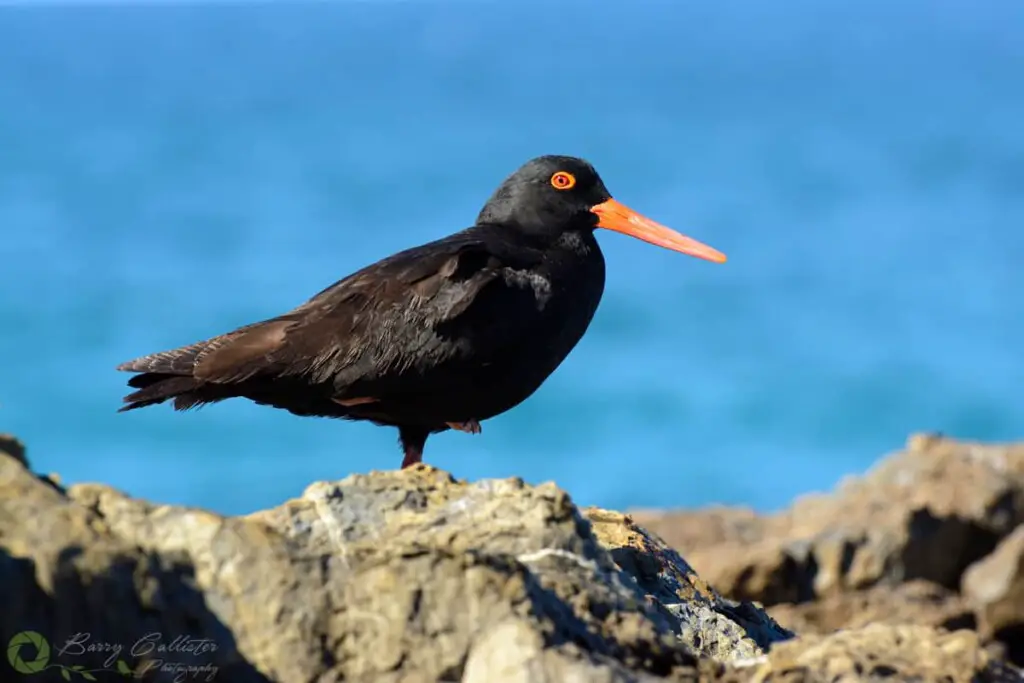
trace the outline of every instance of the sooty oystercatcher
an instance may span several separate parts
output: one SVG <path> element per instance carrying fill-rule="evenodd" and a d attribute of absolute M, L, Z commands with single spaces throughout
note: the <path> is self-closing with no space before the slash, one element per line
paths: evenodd
<path fill-rule="evenodd" d="M 137 373 L 127 383 L 136 390 L 124 398 L 122 412 L 171 400 L 178 411 L 238 396 L 299 415 L 352 419 L 397 427 L 404 454 L 402 468 L 421 461 L 427 436 L 450 428 L 479 434 L 480 422 L 513 408 L 536 391 L 575 346 L 589 326 L 603 293 L 606 266 L 594 232 L 597 227 L 618 231 L 659 246 L 715 262 L 725 262 L 724 254 L 648 219 L 613 199 L 595 169 L 581 158 L 543 155 L 528 162 L 503 181 L 482 209 L 473 226 L 449 236 L 387 257 L 342 279 L 289 312 L 190 345 L 124 362 L 117 370 Z"/>

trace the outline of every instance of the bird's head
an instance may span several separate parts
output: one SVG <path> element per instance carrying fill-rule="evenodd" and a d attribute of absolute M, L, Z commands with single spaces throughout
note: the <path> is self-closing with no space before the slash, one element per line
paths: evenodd
<path fill-rule="evenodd" d="M 476 222 L 504 225 L 529 233 L 555 236 L 568 231 L 604 228 L 623 233 L 662 247 L 714 262 L 724 263 L 727 256 L 712 248 L 651 220 L 613 199 L 596 170 L 585 160 L 568 156 L 547 155 L 530 160 L 505 179 L 485 205 Z"/>

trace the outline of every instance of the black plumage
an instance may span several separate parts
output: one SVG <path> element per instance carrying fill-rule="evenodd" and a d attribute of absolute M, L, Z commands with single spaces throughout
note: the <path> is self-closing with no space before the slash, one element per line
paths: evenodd
<path fill-rule="evenodd" d="M 428 435 L 451 428 L 477 433 L 482 421 L 509 410 L 531 395 L 560 364 L 587 330 L 603 293 L 606 267 L 593 230 L 603 226 L 708 260 L 725 261 L 720 253 L 647 220 L 615 201 L 592 166 L 579 158 L 546 155 L 527 162 L 500 185 L 480 213 L 474 226 L 453 235 L 394 254 L 336 282 L 290 312 L 197 343 L 127 361 L 117 369 L 137 373 L 127 383 L 136 390 L 125 397 L 122 412 L 171 400 L 176 411 L 240 396 L 299 415 L 365 420 L 397 427 L 404 452 L 403 467 L 420 461 Z"/>

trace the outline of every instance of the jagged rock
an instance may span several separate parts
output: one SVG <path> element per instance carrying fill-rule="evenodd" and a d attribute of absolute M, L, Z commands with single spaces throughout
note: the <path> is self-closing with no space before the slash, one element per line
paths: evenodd
<path fill-rule="evenodd" d="M 695 652 L 726 662 L 744 661 L 759 655 L 773 643 L 793 637 L 793 633 L 782 628 L 759 608 L 752 605 L 724 599 L 699 577 L 679 554 L 636 524 L 629 515 L 593 508 L 583 510 L 599 542 L 610 551 L 612 559 L 639 588 L 651 606 L 665 614 L 677 628 L 683 641 Z"/>
<path fill-rule="evenodd" d="M 0 453 L 7 454 L 25 467 L 30 467 L 27 460 L 25 448 L 23 443 L 13 435 L 0 433 Z"/>
<path fill-rule="evenodd" d="M 923 625 L 951 631 L 976 628 L 976 618 L 971 606 L 956 592 L 925 581 L 918 580 L 895 586 L 878 585 L 864 590 L 831 595 L 816 601 L 795 604 L 785 603 L 775 605 L 767 610 L 779 623 L 801 635 L 830 633 L 842 629 L 858 628 L 873 624 L 903 625 L 908 624 Z"/>
<path fill-rule="evenodd" d="M 894 586 L 918 578 L 955 590 L 966 567 L 991 552 L 998 542 L 1024 521 L 1024 444 L 992 445 L 963 442 L 926 435 L 911 436 L 905 450 L 888 456 L 863 477 L 846 479 L 832 494 L 804 496 L 780 514 L 759 517 L 749 510 L 716 509 L 683 513 L 637 514 L 637 520 L 676 546 L 711 585 L 729 597 L 766 604 L 797 603 L 878 585 Z"/>
<path fill-rule="evenodd" d="M 147 679 L 159 683 L 180 679 L 294 683 L 451 681 L 465 683 L 665 683 L 827 683 L 886 680 L 919 683 L 987 683 L 1021 681 L 1016 671 L 995 661 L 972 633 L 876 624 L 821 636 L 793 637 L 756 605 L 721 598 L 674 549 L 626 515 L 596 508 L 581 510 L 555 485 L 528 486 L 518 479 L 465 483 L 426 465 L 313 484 L 299 498 L 245 517 L 224 517 L 200 510 L 148 503 L 95 483 L 63 488 L 50 479 L 37 477 L 12 457 L 0 455 L 0 640 L 6 647 L 7 665 L 36 668 L 30 681 L 65 681 L 61 667 L 83 666 L 86 671 L 146 670 Z M 738 515 L 720 526 L 751 525 Z M 40 665 L 42 640 L 51 647 Z"/>
<path fill-rule="evenodd" d="M 1008 657 L 1016 663 L 1024 663 L 1024 526 L 1019 526 L 1015 531 L 1003 540 L 993 553 L 972 565 L 964 574 L 962 582 L 962 591 L 965 597 L 975 605 L 979 614 L 980 630 L 982 634 L 1003 644 Z"/>
<path fill-rule="evenodd" d="M 766 528 L 772 518 L 760 515 L 749 507 L 731 507 L 714 505 L 696 510 L 680 510 L 674 511 L 637 509 L 630 512 L 634 520 L 655 532 L 671 546 L 678 549 L 697 550 L 733 541 L 747 543 L 759 541 L 766 535 Z"/>
<path fill-rule="evenodd" d="M 948 633 L 921 626 L 901 626 L 872 625 L 823 636 L 812 635 L 775 646 L 769 654 L 766 661 L 749 674 L 747 680 L 769 683 L 845 683 L 855 681 L 893 681 L 921 683 L 975 683 L 1004 681 L 1008 683 L 1020 680 L 1015 672 L 991 661 L 979 644 L 977 635 L 966 630 Z"/>
<path fill-rule="evenodd" d="M 55 649 L 77 633 L 92 633 L 92 640 L 130 645 L 146 633 L 191 637 L 213 645 L 200 655 L 172 652 L 150 658 L 216 670 L 219 681 L 439 681 L 688 680 L 697 654 L 727 662 L 759 656 L 768 644 L 791 636 L 756 607 L 723 600 L 696 576 L 682 558 L 619 514 L 593 509 L 585 516 L 553 484 L 531 487 L 518 480 L 459 482 L 429 466 L 349 477 L 339 482 L 312 484 L 301 498 L 247 517 L 228 518 L 199 510 L 151 504 L 94 483 L 63 489 L 33 475 L 11 459 L 0 456 L 0 571 L 4 604 L 1 638 L 29 630 L 45 635 Z M 115 666 L 108 653 L 72 653 L 53 660 L 101 668 Z M 121 658 L 134 668 L 148 663 L 125 653 Z M 174 671 L 163 671 L 152 680 L 171 680 Z"/>

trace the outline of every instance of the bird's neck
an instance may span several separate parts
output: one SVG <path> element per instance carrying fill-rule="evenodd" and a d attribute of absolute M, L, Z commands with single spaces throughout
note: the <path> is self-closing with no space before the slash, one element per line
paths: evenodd
<path fill-rule="evenodd" d="M 595 252 L 600 253 L 599 247 L 593 229 L 582 229 L 562 232 L 554 241 L 553 246 L 558 249 L 568 251 L 585 256 Z"/>
<path fill-rule="evenodd" d="M 490 222 L 490 225 L 502 232 L 506 232 L 517 241 L 538 249 L 547 250 L 573 251 L 584 255 L 598 249 L 597 242 L 594 236 L 594 227 L 583 221 L 555 226 L 546 222 L 529 223 L 521 220 L 517 221 Z"/>

